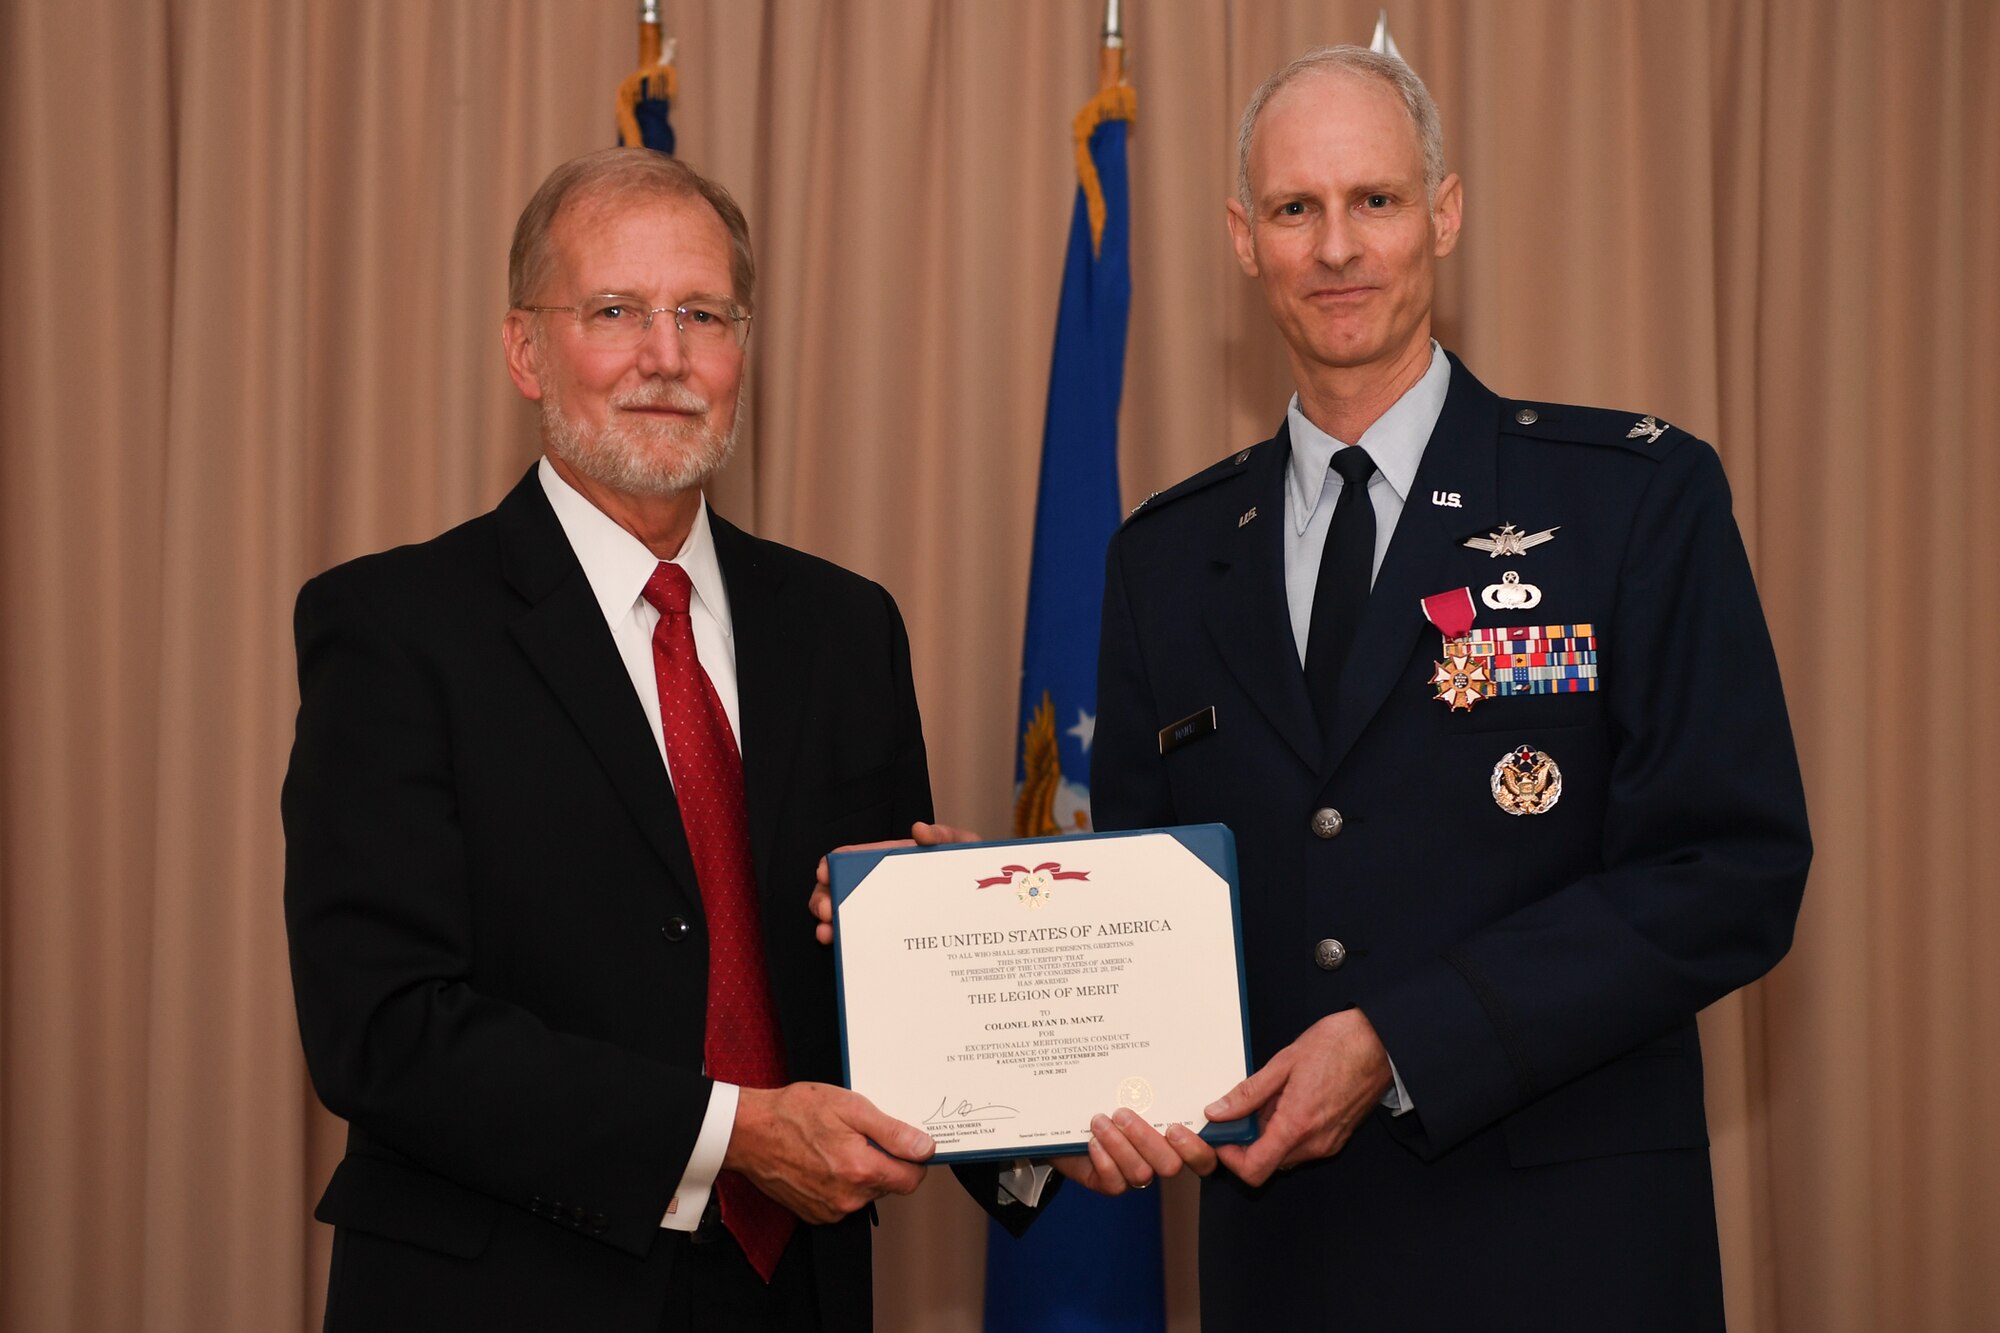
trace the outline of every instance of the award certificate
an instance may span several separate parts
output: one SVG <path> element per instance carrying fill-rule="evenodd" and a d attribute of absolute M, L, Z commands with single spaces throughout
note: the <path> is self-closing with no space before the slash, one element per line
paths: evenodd
<path fill-rule="evenodd" d="M 940 1162 L 1084 1152 L 1092 1117 L 1127 1107 L 1161 1130 L 1178 1122 L 1219 1143 L 1255 1138 L 1250 1120 L 1210 1126 L 1201 1110 L 1250 1073 L 1233 835 L 1213 824 L 1165 830 L 834 854 L 830 859 L 846 1082 L 885 1112 L 932 1135 Z"/>

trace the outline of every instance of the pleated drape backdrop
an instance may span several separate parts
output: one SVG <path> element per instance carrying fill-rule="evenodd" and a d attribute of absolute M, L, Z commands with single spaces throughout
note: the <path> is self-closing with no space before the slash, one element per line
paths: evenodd
<path fill-rule="evenodd" d="M 534 454 L 534 420 L 503 377 L 498 336 L 511 219 L 547 168 L 613 138 L 611 93 L 636 56 L 631 0 L 7 0 L 0 13 L 0 1324 L 9 1330 L 286 1330 L 316 1328 L 329 1235 L 308 1217 L 341 1135 L 310 1094 L 296 1042 L 281 929 L 278 794 L 296 700 L 287 617 L 296 586 L 335 560 L 432 534 L 491 505 Z M 1713 1137 L 1732 1326 L 1742 1331 L 1965 1330 L 2000 1319 L 2000 901 L 1984 828 L 2000 743 L 2000 484 L 1992 368 L 2000 359 L 2000 9 L 1984 0 L 1391 0 L 1393 34 L 1436 92 L 1468 198 L 1466 240 L 1444 271 L 1440 335 L 1499 391 L 1651 411 L 1716 442 L 1729 472 L 1784 668 L 1820 848 L 1794 952 L 1771 978 L 1707 1015 Z M 1033 493 L 1072 168 L 1068 118 L 1094 87 L 1098 0 L 668 0 L 681 71 L 680 153 L 739 194 L 763 267 L 746 446 L 714 497 L 730 517 L 884 581 L 908 615 L 941 813 L 977 828 L 1006 828 Z M 1288 391 L 1281 348 L 1223 240 L 1235 116 L 1260 77 L 1309 43 L 1367 39 L 1377 0 L 1126 0 L 1140 119 L 1131 143 L 1134 301 L 1121 463 L 1128 503 L 1269 432 Z M 884 1209 L 876 1272 L 884 1330 L 976 1329 L 983 1226 L 949 1180 Z M 1174 1328 L 1195 1328 L 1191 1189 L 1167 1192 Z"/>

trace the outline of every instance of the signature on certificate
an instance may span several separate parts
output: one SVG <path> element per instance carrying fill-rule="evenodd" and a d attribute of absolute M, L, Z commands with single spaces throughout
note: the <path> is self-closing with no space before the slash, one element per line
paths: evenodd
<path fill-rule="evenodd" d="M 931 1125 L 946 1121 L 959 1122 L 978 1122 L 990 1120 L 1015 1118 L 1018 1114 L 1018 1108 L 1001 1104 L 975 1105 L 968 1100 L 961 1099 L 955 1105 L 948 1095 L 941 1100 L 937 1109 L 923 1120 L 923 1125 Z"/>

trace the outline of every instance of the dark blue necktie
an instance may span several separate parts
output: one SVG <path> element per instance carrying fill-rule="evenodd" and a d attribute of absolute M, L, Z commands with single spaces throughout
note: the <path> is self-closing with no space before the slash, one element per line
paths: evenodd
<path fill-rule="evenodd" d="M 1331 734 L 1339 674 L 1351 650 L 1370 590 L 1375 542 L 1375 518 L 1367 487 L 1377 465 L 1359 446 L 1336 448 L 1330 466 L 1344 481 L 1329 523 L 1314 592 L 1305 663 L 1306 682 L 1323 734 Z"/>

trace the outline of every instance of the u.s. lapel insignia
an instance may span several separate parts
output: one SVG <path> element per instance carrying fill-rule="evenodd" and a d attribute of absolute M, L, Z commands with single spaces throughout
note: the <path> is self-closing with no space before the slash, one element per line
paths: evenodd
<path fill-rule="evenodd" d="M 1437 691 L 1434 698 L 1448 703 L 1452 711 L 1470 711 L 1474 704 L 1484 699 L 1493 697 L 1497 690 L 1487 658 L 1459 655 L 1452 650 L 1460 645 L 1455 642 L 1447 642 L 1445 660 L 1436 662 L 1434 673 L 1429 682 Z"/>
<path fill-rule="evenodd" d="M 1237 526 L 1239 529 L 1255 519 L 1257 515 L 1257 507 L 1253 507 L 1240 516 L 1237 522 Z"/>
<path fill-rule="evenodd" d="M 1494 767 L 1490 780 L 1490 790 L 1500 809 L 1510 815 L 1520 816 L 1544 814 L 1555 806 L 1562 792 L 1562 774 L 1552 757 L 1525 744 L 1504 756 Z"/>
<path fill-rule="evenodd" d="M 1653 415 L 1645 415 L 1628 431 L 1627 438 L 1634 439 L 1645 437 L 1649 443 L 1656 442 L 1668 428 L 1667 424 L 1658 422 Z"/>
<path fill-rule="evenodd" d="M 1504 523 L 1500 529 L 1484 537 L 1471 537 L 1462 542 L 1465 547 L 1488 552 L 1490 557 L 1521 556 L 1528 550 L 1552 540 L 1560 525 L 1531 534 L 1522 532 L 1510 523 Z"/>
<path fill-rule="evenodd" d="M 1517 571 L 1509 570 L 1504 572 L 1500 583 L 1488 585 L 1482 590 L 1482 602 L 1493 610 L 1525 610 L 1537 606 L 1542 598 L 1541 590 L 1536 585 L 1523 583 Z"/>

